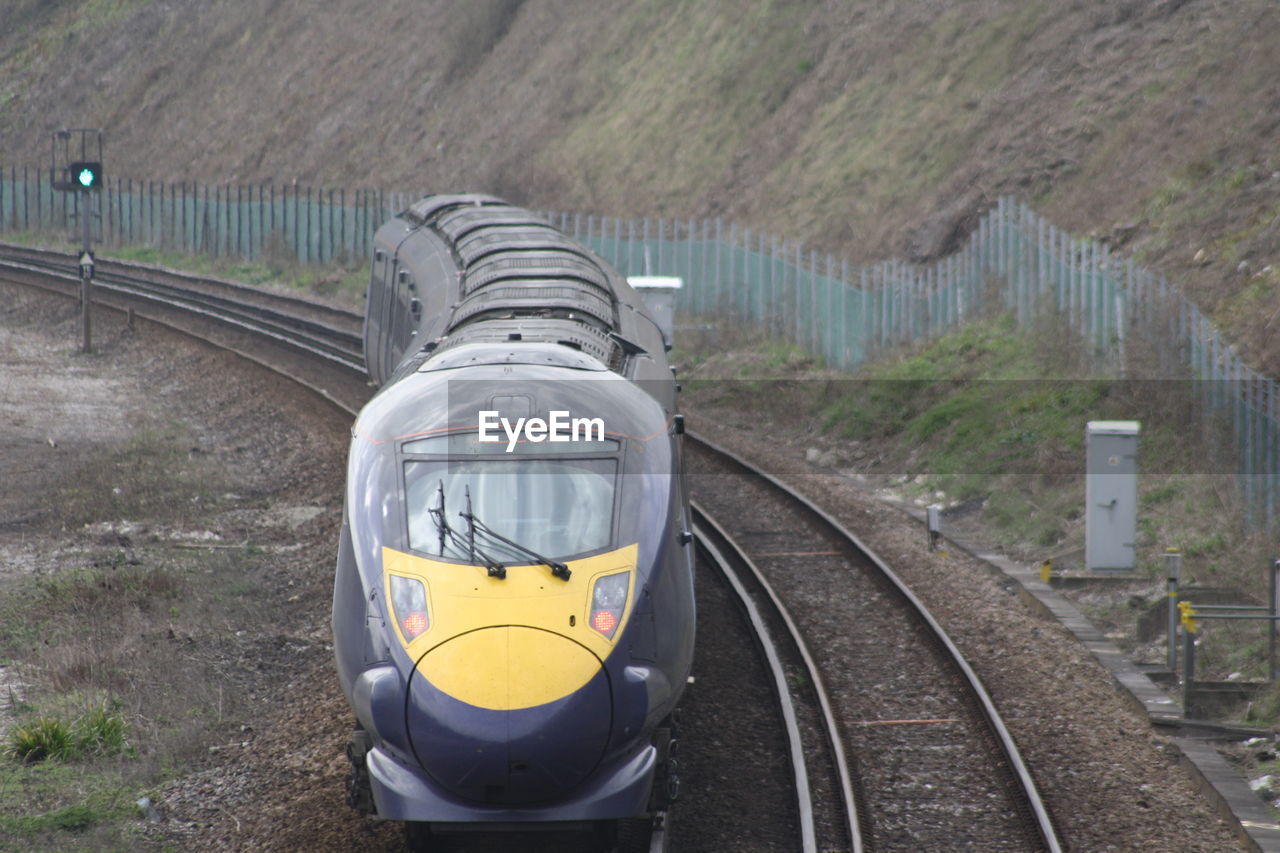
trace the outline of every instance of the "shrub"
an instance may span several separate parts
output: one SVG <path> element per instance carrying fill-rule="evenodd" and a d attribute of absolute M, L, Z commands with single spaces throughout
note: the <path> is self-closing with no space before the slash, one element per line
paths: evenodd
<path fill-rule="evenodd" d="M 4 756 L 28 765 L 47 759 L 69 761 L 92 755 L 106 756 L 119 754 L 128 748 L 127 737 L 128 723 L 118 712 L 100 707 L 89 711 L 69 725 L 61 720 L 53 717 L 40 717 L 11 730 L 3 750 Z"/>
<path fill-rule="evenodd" d="M 16 727 L 10 731 L 5 750 L 7 756 L 20 762 L 29 764 L 48 759 L 70 759 L 75 751 L 74 741 L 69 727 L 61 721 L 53 718 L 40 717 L 24 725 Z"/>
<path fill-rule="evenodd" d="M 71 729 L 72 739 L 78 754 L 114 755 L 124 751 L 127 745 L 126 735 L 128 728 L 128 722 L 117 713 L 100 707 L 92 710 L 77 720 Z"/>

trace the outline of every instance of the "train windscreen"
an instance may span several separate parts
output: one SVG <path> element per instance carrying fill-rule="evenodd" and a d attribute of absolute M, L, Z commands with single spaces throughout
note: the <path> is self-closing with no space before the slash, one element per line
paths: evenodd
<path fill-rule="evenodd" d="M 470 560 L 461 542 L 467 538 L 467 521 L 458 514 L 469 510 L 492 531 L 544 556 L 562 559 L 607 548 L 610 544 L 617 463 L 615 459 L 561 457 L 552 459 L 506 459 L 482 458 L 439 460 L 406 460 L 405 469 L 409 546 L 413 551 L 453 560 Z M 484 550 L 503 562 L 530 563 L 528 556 L 504 544 L 482 541 Z M 441 518 L 461 538 L 442 535 Z M 437 512 L 443 500 L 444 514 Z"/>

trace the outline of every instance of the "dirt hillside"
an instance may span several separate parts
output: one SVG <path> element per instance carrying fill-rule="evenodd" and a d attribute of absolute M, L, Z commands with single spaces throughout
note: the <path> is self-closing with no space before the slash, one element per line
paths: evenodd
<path fill-rule="evenodd" d="M 61 125 L 105 127 L 111 174 L 156 178 L 493 191 L 525 203 L 609 215 L 724 216 L 866 262 L 900 254 L 923 260 L 947 251 L 996 195 L 1016 192 L 1075 234 L 1096 233 L 1164 270 L 1216 316 L 1269 372 L 1280 375 L 1280 152 L 1280 4 L 1267 0 L 772 0 L 696 3 L 673 0 L 333 0 L 7 0 L 0 29 L 0 163 L 39 165 L 48 159 L 48 131 Z"/>

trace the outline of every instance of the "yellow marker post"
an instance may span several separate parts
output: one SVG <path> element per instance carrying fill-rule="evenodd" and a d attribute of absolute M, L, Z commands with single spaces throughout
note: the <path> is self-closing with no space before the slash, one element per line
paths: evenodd
<path fill-rule="evenodd" d="M 1052 558 L 1048 558 L 1042 562 L 1040 573 L 1040 579 L 1042 583 L 1049 584 L 1051 580 L 1053 567 L 1052 564 L 1053 560 Z"/>
<path fill-rule="evenodd" d="M 1196 611 L 1194 609 L 1193 603 L 1189 601 L 1181 601 L 1178 605 L 1181 617 L 1181 623 L 1184 629 L 1191 634 L 1195 634 L 1198 629 L 1198 624 L 1195 620 Z"/>

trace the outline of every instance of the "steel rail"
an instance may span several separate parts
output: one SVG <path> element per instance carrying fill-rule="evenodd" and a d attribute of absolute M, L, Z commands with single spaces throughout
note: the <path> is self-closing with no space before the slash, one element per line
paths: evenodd
<path fill-rule="evenodd" d="M 245 302 L 275 308 L 284 313 L 295 313 L 301 310 L 316 317 L 322 322 L 337 324 L 352 324 L 357 331 L 363 323 L 363 315 L 359 312 L 318 301 L 303 294 L 293 292 L 281 293 L 250 284 L 177 270 L 156 265 L 107 257 L 96 258 L 96 265 L 99 271 L 116 272 L 132 277 L 177 285 L 186 289 L 205 291 L 219 291 L 243 298 Z M 0 259 L 40 264 L 75 272 L 78 262 L 77 253 L 0 242 Z"/>
<path fill-rule="evenodd" d="M 146 314 L 138 314 L 142 319 L 173 332 L 215 347 L 272 372 L 310 391 L 353 418 L 357 413 L 357 408 L 336 398 L 329 390 L 290 372 L 279 365 L 224 342 L 209 337 L 160 317 Z M 70 299 L 78 299 L 79 295 L 59 288 L 11 279 L 0 279 L 16 285 L 40 290 Z M 20 265 L 7 264 L 0 259 L 0 276 L 11 271 L 32 272 L 41 277 L 64 277 L 46 269 L 31 269 Z M 365 371 L 363 364 L 357 365 L 338 361 L 339 366 L 363 375 Z M 122 314 L 129 310 L 117 305 L 104 303 L 102 307 Z M 251 333 L 264 334 L 261 330 L 249 329 Z M 188 310 L 188 306 L 176 305 L 179 310 Z M 306 348 L 294 342 L 288 342 L 300 349 Z"/>
<path fill-rule="evenodd" d="M 361 335 L 349 329 L 341 329 L 291 313 L 288 306 L 312 308 L 314 304 L 301 299 L 269 295 L 279 308 L 212 294 L 185 286 L 153 281 L 134 275 L 105 270 L 95 277 L 95 286 L 105 291 L 202 316 L 307 352 L 359 372 L 364 372 Z M 46 259 L 0 257 L 0 268 L 38 274 L 70 282 L 79 282 L 79 274 L 60 257 L 50 253 Z M 349 319 L 359 316 L 349 312 Z"/>
<path fill-rule="evenodd" d="M 804 853 L 816 853 L 817 847 L 813 813 L 812 794 L 794 702 L 787 682 L 785 669 L 775 644 L 760 612 L 730 564 L 734 561 L 741 562 L 743 556 L 739 550 L 731 557 L 720 549 L 728 537 L 717 529 L 718 536 L 708 533 L 708 519 L 705 514 L 696 513 L 702 517 L 694 522 L 694 532 L 701 546 L 730 585 L 750 623 L 753 635 L 765 659 L 784 721 L 801 829 L 801 845 Z"/>
<path fill-rule="evenodd" d="M 887 564 L 858 537 L 826 511 L 780 479 L 766 472 L 735 453 L 690 430 L 685 437 L 765 482 L 804 509 L 865 558 L 908 604 L 960 672 L 972 697 L 976 702 L 992 736 L 997 744 L 1029 812 L 1044 849 L 1050 853 L 1061 853 L 1063 846 L 1032 777 L 1013 739 L 982 682 L 953 641 L 921 601 Z"/>
<path fill-rule="evenodd" d="M 700 546 L 712 557 L 718 571 L 725 577 L 741 604 L 768 664 L 786 725 L 801 824 L 802 848 L 807 853 L 818 850 L 813 812 L 813 798 L 794 706 L 784 667 L 767 626 L 752 597 L 733 568 L 734 564 L 743 566 L 765 595 L 770 607 L 787 628 L 789 639 L 802 660 L 821 712 L 824 733 L 840 785 L 841 813 L 853 853 L 861 853 L 864 849 L 851 775 L 835 715 L 818 668 L 789 612 L 758 567 L 722 526 L 696 502 L 691 502 L 694 534 Z"/>

